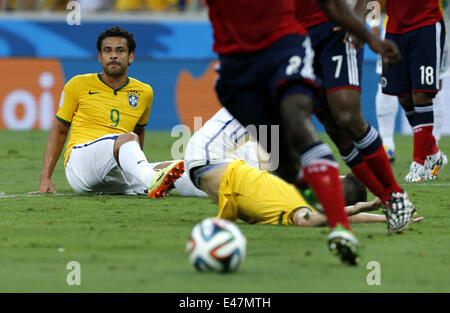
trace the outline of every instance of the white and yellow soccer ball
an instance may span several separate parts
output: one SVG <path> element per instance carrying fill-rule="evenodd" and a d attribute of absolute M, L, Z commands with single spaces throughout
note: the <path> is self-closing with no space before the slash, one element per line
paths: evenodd
<path fill-rule="evenodd" d="M 195 225 L 186 246 L 186 250 L 189 254 L 189 260 L 198 271 L 213 271 L 223 273 L 236 271 L 244 260 L 246 256 L 246 238 L 235 223 L 228 220 L 215 218 L 208 218 Z"/>

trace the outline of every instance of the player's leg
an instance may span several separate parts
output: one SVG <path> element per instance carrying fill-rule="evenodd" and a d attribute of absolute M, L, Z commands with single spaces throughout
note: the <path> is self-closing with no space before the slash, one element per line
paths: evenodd
<path fill-rule="evenodd" d="M 286 154 L 290 156 L 300 155 L 300 160 L 293 161 L 292 168 L 301 163 L 301 168 L 297 175 L 297 180 L 304 181 L 313 189 L 327 216 L 330 228 L 334 229 L 338 224 L 350 230 L 347 216 L 344 209 L 344 202 L 341 183 L 339 179 L 338 163 L 334 159 L 330 148 L 325 143 L 321 142 L 312 124 L 311 117 L 313 106 L 314 88 L 304 83 L 313 78 L 313 66 L 314 54 L 309 37 L 303 37 L 303 51 L 298 51 L 298 55 L 292 56 L 292 54 L 284 53 L 283 57 L 278 60 L 278 68 L 272 79 L 270 90 L 274 90 L 280 111 L 280 119 L 285 131 L 282 135 L 287 145 L 280 148 L 286 150 Z M 295 63 L 298 57 L 302 60 L 302 64 Z M 303 83 L 296 83 L 295 79 L 300 79 Z M 291 82 L 283 85 L 279 83 L 283 81 Z"/>
<path fill-rule="evenodd" d="M 180 195 L 188 197 L 207 197 L 207 194 L 195 186 L 190 178 L 187 171 L 185 171 L 181 177 L 175 181 L 174 186 L 176 190 L 180 193 Z"/>
<path fill-rule="evenodd" d="M 328 237 L 328 241 L 329 247 L 333 254 L 338 255 L 342 261 L 353 265 L 359 262 L 358 242 L 356 238 L 350 230 L 349 220 L 344 208 L 344 201 L 341 182 L 339 178 L 338 163 L 334 160 L 330 148 L 325 144 L 316 139 L 315 134 L 311 133 L 309 140 L 315 141 L 301 151 L 301 162 L 302 166 L 301 175 L 303 176 L 301 180 L 311 186 L 322 207 L 327 218 L 328 225 L 332 229 Z M 302 102 L 302 98 L 290 97 L 292 98 L 282 98 L 281 105 L 286 120 L 285 125 L 295 125 L 295 123 L 304 123 L 304 120 L 295 120 L 295 117 L 300 118 L 308 111 L 308 106 L 312 104 L 306 101 Z M 303 140 L 302 136 L 309 134 L 303 130 L 302 133 L 296 133 L 298 128 L 288 128 L 287 133 L 291 132 L 291 143 L 299 144 Z"/>
<path fill-rule="evenodd" d="M 149 163 L 144 153 L 141 149 L 139 142 L 139 137 L 134 133 L 127 133 L 121 135 L 115 140 L 113 154 L 118 164 L 122 170 L 142 183 L 149 191 L 149 197 L 154 198 L 163 197 L 169 188 L 182 174 L 184 170 L 183 161 L 177 160 L 165 168 L 158 171 L 155 171 Z"/>
<path fill-rule="evenodd" d="M 384 205 L 390 198 L 391 193 L 402 192 L 393 175 L 392 170 L 378 134 L 375 129 L 366 122 L 362 116 L 360 100 L 360 88 L 361 82 L 363 49 L 352 49 L 349 44 L 343 44 L 342 39 L 345 32 L 331 32 L 328 39 L 317 53 L 319 53 L 319 67 L 325 89 L 329 114 L 339 132 L 333 138 L 343 158 L 358 178 L 365 183 L 372 192 L 382 199 Z"/>
<path fill-rule="evenodd" d="M 439 149 L 433 134 L 434 120 L 433 99 L 439 90 L 439 77 L 443 50 L 445 39 L 445 25 L 441 21 L 431 25 L 422 27 L 417 30 L 417 34 L 415 38 L 415 47 L 411 52 L 410 58 L 411 58 L 410 70 L 412 78 L 412 98 L 414 105 L 414 112 L 413 128 L 414 134 L 414 161 L 419 163 L 424 162 L 425 170 L 424 180 L 436 178 L 439 171 L 447 161 L 445 156 Z"/>
<path fill-rule="evenodd" d="M 395 162 L 395 146 L 394 137 L 395 121 L 399 106 L 397 97 L 388 95 L 382 93 L 382 88 L 379 82 L 377 92 L 375 100 L 376 108 L 376 113 L 379 132 L 382 139 L 383 145 L 391 163 Z"/>
<path fill-rule="evenodd" d="M 69 183 L 77 193 L 95 193 L 118 194 L 143 194 L 146 188 L 142 183 L 127 175 L 119 168 L 113 154 L 113 148 L 115 141 L 120 134 L 106 135 L 93 141 L 75 146 L 71 151 L 71 155 L 66 167 L 66 175 Z"/>
<path fill-rule="evenodd" d="M 432 99 L 433 97 L 428 93 L 413 93 L 413 100 L 415 105 L 414 124 L 413 130 L 414 132 L 414 160 L 418 163 L 424 162 L 424 171 L 422 176 L 424 180 L 431 180 L 436 179 L 439 172 L 448 162 L 447 156 L 439 149 L 433 134 L 434 122 L 434 113 Z"/>
<path fill-rule="evenodd" d="M 419 158 L 416 154 L 416 150 L 413 150 L 413 161 L 411 162 L 409 170 L 404 179 L 407 182 L 419 182 L 423 181 L 423 178 L 425 174 L 424 158 Z M 404 110 L 407 120 L 413 130 L 414 128 L 415 124 L 415 113 L 413 101 L 411 95 L 398 96 L 399 102 Z"/>
<path fill-rule="evenodd" d="M 169 193 L 173 187 L 177 190 L 181 196 L 192 197 L 207 197 L 207 195 L 202 191 L 195 186 L 189 176 L 188 171 L 184 171 L 182 176 L 177 179 L 174 183 L 168 190 Z M 150 166 L 156 171 L 165 169 L 175 161 L 167 161 L 150 163 Z"/>
<path fill-rule="evenodd" d="M 440 80 L 439 83 L 439 89 L 440 91 L 438 92 L 433 100 L 434 123 L 433 132 L 433 136 L 435 137 L 436 143 L 437 144 L 438 144 L 441 137 L 442 130 L 444 121 L 445 104 L 443 95 L 442 84 L 442 80 Z"/>
<path fill-rule="evenodd" d="M 321 111 L 316 113 L 316 115 L 319 120 L 324 126 L 327 133 L 335 144 L 336 144 L 343 160 L 359 180 L 376 195 L 381 195 L 385 194 L 385 188 L 378 180 L 371 170 L 368 164 L 364 160 L 362 154 L 357 150 L 352 141 L 347 134 L 347 132 L 337 126 L 328 109 L 324 109 Z"/>
<path fill-rule="evenodd" d="M 374 128 L 365 122 L 362 116 L 359 100 L 360 96 L 358 91 L 351 89 L 341 89 L 327 94 L 329 107 L 338 128 L 346 131 L 348 137 L 353 141 L 353 145 L 345 150 L 343 144 L 338 144 L 343 159 L 356 164 L 351 164 L 352 171 L 361 179 L 365 181 L 364 177 L 368 175 L 377 182 L 383 186 L 383 193 L 370 186 L 374 183 L 368 183 L 367 187 L 385 202 L 389 199 L 389 194 L 393 192 L 401 192 L 402 190 L 394 178 L 389 161 L 382 145 L 381 138 Z M 367 167 L 362 168 L 360 164 L 362 158 Z M 345 137 L 343 141 L 349 141 Z"/>
<path fill-rule="evenodd" d="M 329 226 L 334 229 L 338 223 L 350 230 L 347 216 L 344 209 L 344 200 L 342 194 L 342 187 L 339 179 L 338 164 L 334 159 L 330 148 L 325 144 L 320 141 L 310 119 L 310 115 L 312 110 L 312 97 L 303 95 L 307 92 L 303 90 L 298 86 L 293 85 L 283 90 L 280 103 L 281 117 L 283 124 L 286 128 L 285 137 L 287 145 L 280 148 L 288 148 L 286 154 L 295 155 L 300 150 L 303 180 L 311 186 L 323 207 L 328 218 Z M 334 196 L 329 196 L 331 191 Z"/>
<path fill-rule="evenodd" d="M 117 135 L 117 134 L 102 137 L 90 142 L 78 145 L 72 148 L 69 159 L 65 167 L 66 177 L 73 190 L 79 194 L 88 194 L 100 191 L 104 183 L 104 179 L 106 176 L 117 164 L 114 159 L 112 153 L 112 148 Z"/>
<path fill-rule="evenodd" d="M 244 127 L 251 125 L 280 125 L 281 137 L 275 139 L 279 144 L 282 138 L 285 143 L 279 145 L 279 171 L 289 183 L 302 177 L 314 190 L 328 217 L 329 227 L 334 228 L 339 224 L 345 227 L 350 228 L 345 210 L 338 170 L 338 163 L 334 161 L 330 148 L 319 140 L 310 120 L 312 105 L 311 96 L 307 94 L 313 92 L 309 84 L 315 79 L 312 67 L 314 52 L 312 51 L 309 38 L 295 35 L 291 35 L 283 38 L 259 55 L 252 55 L 252 62 L 246 63 L 241 61 L 235 62 L 236 58 L 222 62 L 216 87 L 219 98 L 231 114 L 238 119 Z M 273 154 L 271 147 L 272 138 L 268 135 L 267 145 L 263 145 L 267 152 Z M 242 76 L 237 74 L 233 69 L 234 64 L 241 69 Z M 232 85 L 236 86 L 234 94 L 230 93 Z M 244 79 L 253 80 L 239 85 Z M 301 163 L 302 169 L 297 171 Z M 303 89 L 299 93 L 298 88 Z"/>

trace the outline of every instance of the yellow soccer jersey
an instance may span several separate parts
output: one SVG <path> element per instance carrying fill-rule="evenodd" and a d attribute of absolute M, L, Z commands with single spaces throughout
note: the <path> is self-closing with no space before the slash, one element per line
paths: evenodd
<path fill-rule="evenodd" d="M 71 125 L 70 132 L 66 147 L 65 158 L 65 164 L 67 163 L 72 147 L 79 144 L 89 142 L 108 134 L 132 132 L 137 125 L 144 126 L 147 124 L 153 99 L 153 91 L 152 87 L 133 78 L 128 78 L 127 83 L 120 88 L 115 90 L 104 82 L 99 74 L 87 74 L 75 76 L 64 86 L 56 118 L 60 121 Z"/>
<path fill-rule="evenodd" d="M 306 208 L 314 213 L 314 210 L 305 200 L 293 185 L 286 182 L 280 178 L 266 171 L 262 171 L 247 164 L 242 160 L 236 160 L 228 164 L 228 165 L 221 179 L 219 191 L 219 209 L 218 218 L 228 219 L 235 222 L 238 218 L 250 224 L 266 224 L 293 225 L 292 217 L 294 212 L 301 208 Z"/>

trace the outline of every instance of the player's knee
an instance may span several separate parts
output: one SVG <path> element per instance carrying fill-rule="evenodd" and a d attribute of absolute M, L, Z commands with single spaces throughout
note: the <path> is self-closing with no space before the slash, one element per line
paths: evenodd
<path fill-rule="evenodd" d="M 130 132 L 128 133 L 126 133 L 119 136 L 118 139 L 119 141 L 124 143 L 130 141 L 135 141 L 139 142 L 139 137 L 136 133 Z"/>
<path fill-rule="evenodd" d="M 311 99 L 307 96 L 297 94 L 288 96 L 283 99 L 280 106 L 281 114 L 282 119 L 289 124 L 292 123 L 298 123 L 299 118 L 301 120 L 311 117 L 310 116 L 312 113 L 312 107 L 313 107 Z"/>
<path fill-rule="evenodd" d="M 352 125 L 355 121 L 356 120 L 352 112 L 348 111 L 341 111 L 339 114 L 335 115 L 335 119 L 336 125 L 338 129 L 343 129 L 347 130 L 351 129 L 353 125 Z"/>
<path fill-rule="evenodd" d="M 313 104 L 312 100 L 313 96 L 313 90 L 308 86 L 301 83 L 292 82 L 280 88 L 279 92 L 280 94 L 280 105 L 281 115 L 282 119 L 288 122 L 292 121 L 296 118 L 306 119 L 312 114 Z"/>
<path fill-rule="evenodd" d="M 414 105 L 413 100 L 411 96 L 399 96 L 398 98 L 400 104 L 406 112 L 414 110 Z"/>
<path fill-rule="evenodd" d="M 115 148 L 118 149 L 125 143 L 135 141 L 139 143 L 139 136 L 136 134 L 132 132 L 130 132 L 118 136 L 115 142 Z"/>
<path fill-rule="evenodd" d="M 139 143 L 139 137 L 137 134 L 130 132 L 118 136 L 114 143 L 113 152 L 114 156 L 118 161 L 118 154 L 120 149 L 125 143 L 135 141 Z"/>

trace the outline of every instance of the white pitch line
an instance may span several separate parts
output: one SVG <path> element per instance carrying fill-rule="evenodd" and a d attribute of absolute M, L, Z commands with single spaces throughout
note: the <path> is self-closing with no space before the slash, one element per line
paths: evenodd
<path fill-rule="evenodd" d="M 8 195 L 0 194 L 0 198 L 7 198 L 24 197 L 34 197 L 39 196 L 37 197 L 46 196 L 79 196 L 76 194 L 20 194 Z"/>

